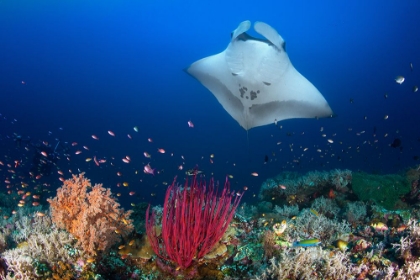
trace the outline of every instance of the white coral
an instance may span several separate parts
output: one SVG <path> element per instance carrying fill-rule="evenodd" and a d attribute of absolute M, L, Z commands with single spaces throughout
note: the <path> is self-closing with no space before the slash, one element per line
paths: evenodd
<path fill-rule="evenodd" d="M 282 207 L 277 206 L 279 205 L 275 205 L 274 209 L 274 213 L 276 213 L 283 217 L 290 218 L 299 214 L 299 209 L 298 205 L 294 205 L 290 206 L 285 205 Z"/>
<path fill-rule="evenodd" d="M 321 214 L 317 216 L 308 209 L 303 209 L 300 214 L 294 221 L 294 228 L 293 232 L 289 232 L 290 237 L 294 240 L 298 240 L 312 238 L 316 238 L 320 239 L 323 245 L 330 245 L 334 241 L 336 241 L 337 236 L 345 235 L 351 232 L 351 225 L 344 220 L 340 222 L 335 219 L 329 219 Z"/>
<path fill-rule="evenodd" d="M 6 262 L 8 269 L 8 278 L 13 274 L 16 279 L 36 279 L 36 273 L 34 265 L 36 261 L 49 264 L 51 266 L 59 261 L 65 262 L 66 263 L 75 261 L 76 256 L 71 254 L 69 250 L 70 248 L 74 247 L 75 240 L 70 234 L 64 231 L 52 228 L 49 233 L 36 232 L 30 235 L 25 244 L 21 245 L 21 247 L 5 251 L 2 255 L 3 258 Z"/>
<path fill-rule="evenodd" d="M 270 261 L 270 267 L 265 271 L 263 279 L 355 279 L 355 276 L 361 272 L 361 267 L 351 263 L 348 253 L 337 251 L 332 252 L 319 247 L 307 248 L 290 248 L 283 250 L 279 259 L 280 260 L 272 259 Z"/>

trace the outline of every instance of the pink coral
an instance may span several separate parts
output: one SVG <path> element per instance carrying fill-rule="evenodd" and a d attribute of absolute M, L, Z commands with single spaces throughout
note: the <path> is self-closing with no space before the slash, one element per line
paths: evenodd
<path fill-rule="evenodd" d="M 95 184 L 89 192 L 91 185 L 90 180 L 84 177 L 84 172 L 78 175 L 75 175 L 70 179 L 64 181 L 64 185 L 57 190 L 57 197 L 48 199 L 51 207 L 52 221 L 60 228 L 65 229 L 78 239 L 78 243 L 87 255 L 92 256 L 97 255 L 98 251 L 106 252 L 113 245 L 119 241 L 121 237 L 127 236 L 133 229 L 132 221 L 128 218 L 132 211 L 125 212 L 112 196 L 110 189 L 103 188 L 101 184 Z"/>

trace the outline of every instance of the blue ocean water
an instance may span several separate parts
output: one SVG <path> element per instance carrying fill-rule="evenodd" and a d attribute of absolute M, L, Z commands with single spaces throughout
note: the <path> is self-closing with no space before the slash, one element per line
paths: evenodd
<path fill-rule="evenodd" d="M 26 150 L 16 145 L 14 132 L 33 143 L 46 142 L 53 147 L 59 142 L 69 148 L 69 161 L 62 150 L 55 168 L 63 170 L 65 179 L 81 170 L 95 183 L 101 183 L 123 194 L 121 198 L 133 203 L 144 202 L 162 203 L 166 186 L 176 175 L 182 183 L 186 170 L 196 166 L 208 176 L 213 175 L 222 182 L 229 173 L 233 188 L 249 187 L 244 199 L 252 202 L 264 180 L 285 170 L 305 172 L 312 170 L 348 169 L 379 173 L 394 173 L 417 164 L 420 156 L 419 108 L 420 92 L 413 92 L 413 86 L 420 86 L 420 39 L 418 35 L 420 5 L 419 1 L 275 1 L 143 1 L 15 1 L 0 1 L 0 114 L 0 160 L 5 163 L 22 162 L 17 169 L 22 181 L 31 180 L 29 173 L 36 150 L 31 146 Z M 276 29 L 286 41 L 288 54 L 293 65 L 321 91 L 335 113 L 335 118 L 286 120 L 279 123 L 251 129 L 248 133 L 226 112 L 209 91 L 182 70 L 198 59 L 221 52 L 228 46 L 231 31 L 242 21 L 264 21 Z M 50 183 L 51 194 L 61 184 L 55 172 L 38 180 Z M 155 176 L 143 173 L 143 166 L 149 163 L 158 172 Z M 94 156 L 107 161 L 98 167 L 93 161 L 85 162 Z M 404 84 L 396 84 L 395 78 L 400 75 L 406 78 Z M 395 139 L 402 141 L 399 147 L 390 147 Z M 128 188 L 116 186 L 124 182 L 130 183 Z M 8 178 L 7 168 L 2 168 L 3 177 Z M 122 161 L 127 155 L 131 159 L 128 165 Z M 188 126 L 187 121 L 194 122 L 194 129 Z M 136 196 L 128 196 L 129 191 L 136 191 Z M 143 152 L 148 152 L 152 158 L 145 158 Z M 115 137 L 108 134 L 108 130 L 115 132 Z M 165 149 L 166 153 L 158 153 L 159 148 Z M 250 176 L 255 171 L 259 176 Z"/>

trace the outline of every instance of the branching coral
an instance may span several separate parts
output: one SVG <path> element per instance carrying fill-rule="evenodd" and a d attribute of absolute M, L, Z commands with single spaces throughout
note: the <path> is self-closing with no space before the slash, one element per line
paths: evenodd
<path fill-rule="evenodd" d="M 6 262 L 9 272 L 9 276 L 13 275 L 15 279 L 37 279 L 50 276 L 54 273 L 53 265 L 58 262 L 74 262 L 77 256 L 77 250 L 71 249 L 74 245 L 75 242 L 73 238 L 69 233 L 53 228 L 48 228 L 49 233 L 38 231 L 36 231 L 30 235 L 26 241 L 20 244 L 17 248 L 5 251 L 2 255 L 3 258 Z M 46 269 L 41 269 L 43 267 Z"/>
<path fill-rule="evenodd" d="M 361 201 L 357 201 L 355 202 L 351 202 L 346 205 L 346 210 L 344 214 L 346 218 L 346 220 L 354 226 L 359 225 L 361 225 L 364 221 L 366 219 L 367 211 L 366 203 L 365 203 Z"/>
<path fill-rule="evenodd" d="M 274 213 L 280 214 L 281 218 L 292 218 L 293 216 L 297 216 L 299 213 L 299 207 L 296 205 L 289 206 L 285 205 L 282 206 L 284 207 L 279 207 L 277 204 L 274 208 Z"/>
<path fill-rule="evenodd" d="M 348 234 L 351 232 L 351 228 L 349 224 L 345 221 L 340 222 L 335 219 L 329 219 L 321 214 L 317 216 L 307 209 L 304 209 L 298 217 L 294 221 L 294 231 L 288 233 L 292 240 L 297 240 L 313 238 L 317 238 L 321 240 L 323 244 L 328 245 L 332 244 L 336 240 L 337 236 Z"/>
<path fill-rule="evenodd" d="M 319 197 L 314 200 L 311 205 L 311 208 L 315 210 L 319 213 L 331 218 L 336 217 L 337 217 L 340 210 L 340 209 L 335 201 L 331 199 L 327 199 L 323 197 Z"/>
<path fill-rule="evenodd" d="M 353 275 L 360 273 L 360 267 L 352 264 L 348 254 L 340 251 L 332 252 L 317 247 L 308 249 L 300 248 L 289 248 L 282 251 L 278 261 L 274 258 L 270 260 L 271 267 L 266 270 L 263 275 L 255 279 L 354 279 Z"/>
<path fill-rule="evenodd" d="M 88 190 L 91 186 L 90 182 L 82 173 L 77 176 L 74 174 L 72 178 L 65 181 L 63 186 L 57 190 L 57 196 L 53 199 L 47 199 L 50 203 L 53 222 L 60 228 L 67 230 L 77 238 L 79 244 L 87 255 L 92 256 L 97 255 L 98 250 L 105 252 L 123 237 L 128 235 L 133 229 L 132 221 L 128 218 L 132 211 L 125 212 L 112 196 L 110 189 L 103 188 L 101 184 L 95 184 L 89 192 Z"/>

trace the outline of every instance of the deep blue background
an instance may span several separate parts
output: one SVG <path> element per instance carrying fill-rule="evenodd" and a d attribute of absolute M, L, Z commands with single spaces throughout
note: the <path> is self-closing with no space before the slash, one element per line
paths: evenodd
<path fill-rule="evenodd" d="M 33 152 L 15 147 L 12 137 L 14 133 L 55 144 L 57 140 L 80 143 L 71 149 L 71 161 L 62 158 L 58 165 L 69 177 L 68 169 L 86 171 L 93 182 L 102 182 L 117 192 L 136 191 L 137 196 L 126 198 L 131 202 L 143 200 L 161 204 L 166 187 L 163 182 L 171 182 L 175 174 L 183 181 L 184 171 L 198 164 L 199 168 L 221 180 L 228 174 L 234 175 L 232 182 L 236 189 L 245 185 L 251 188 L 245 199 L 252 199 L 252 193 L 257 193 L 263 180 L 285 170 L 309 171 L 342 168 L 382 173 L 399 172 L 418 163 L 412 158 L 420 155 L 419 108 L 420 92 L 413 93 L 412 87 L 420 84 L 420 1 L 285 1 L 9 1 L 0 1 L 0 103 L 1 123 L 0 160 L 6 164 L 22 158 L 23 163 L 18 171 L 23 177 L 14 181 L 29 181 L 28 172 Z M 330 119 L 312 120 L 306 119 L 290 120 L 250 130 L 249 135 L 228 115 L 209 91 L 182 70 L 198 59 L 223 51 L 229 43 L 230 33 L 242 20 L 265 21 L 276 29 L 287 42 L 287 51 L 294 66 L 318 88 L 328 101 L 337 117 Z M 84 158 L 95 156 L 109 160 L 97 168 L 93 162 L 86 163 Z M 161 172 L 154 177 L 143 173 L 143 166 L 148 163 Z M 114 189 L 117 182 L 129 181 L 130 186 L 121 190 Z M 389 147 L 395 138 L 401 139 L 403 149 Z M 50 179 L 53 189 L 61 185 L 55 173 Z M 91 149 L 77 156 L 73 153 L 85 144 Z M 400 74 L 407 80 L 401 86 L 393 80 Z M 121 159 L 127 155 L 132 159 L 130 164 L 123 163 Z M 3 166 L 2 177 L 10 178 L 10 173 Z M 145 150 L 153 156 L 150 160 L 142 156 Z M 168 152 L 159 155 L 156 148 L 163 148 Z M 196 125 L 193 129 L 187 126 L 189 119 Z M 185 170 L 178 172 L 178 166 L 184 163 Z M 91 139 L 92 133 L 100 137 L 99 141 Z M 259 172 L 259 177 L 250 176 L 250 172 Z M 108 135 L 107 130 L 115 132 L 115 138 Z M 122 171 L 123 177 L 117 177 L 116 171 Z M 134 125 L 139 127 L 139 133 L 133 131 Z M 269 162 L 264 164 L 265 155 L 269 156 Z M 326 142 L 329 138 L 334 140 L 333 145 Z M 210 163 L 212 153 L 214 164 Z"/>

